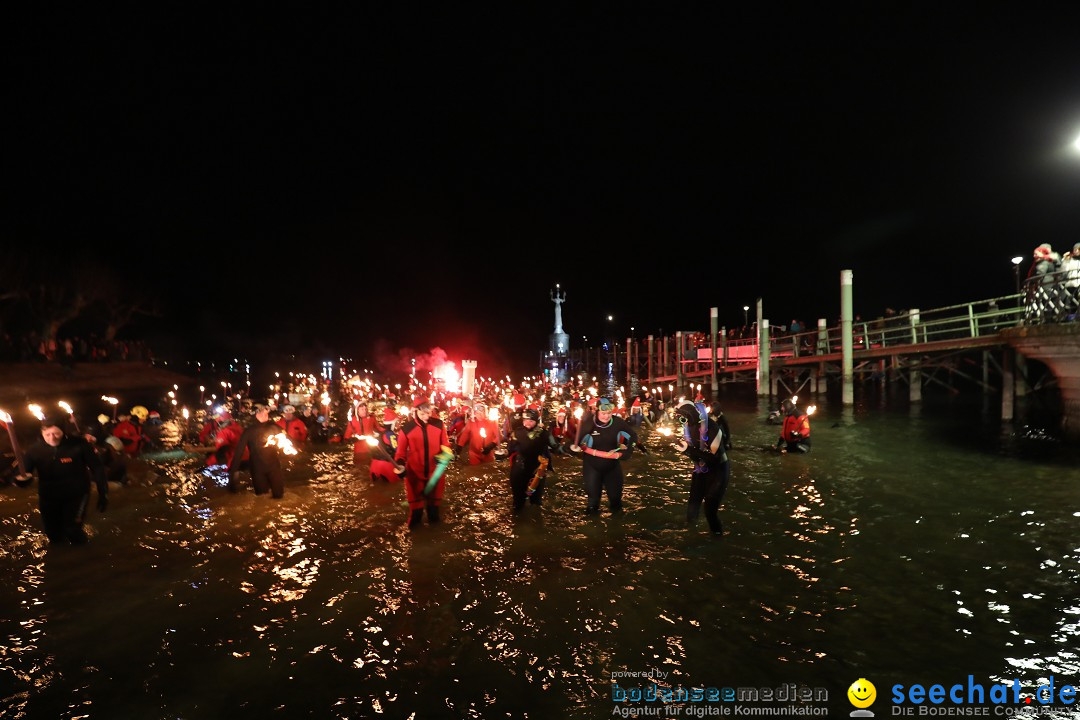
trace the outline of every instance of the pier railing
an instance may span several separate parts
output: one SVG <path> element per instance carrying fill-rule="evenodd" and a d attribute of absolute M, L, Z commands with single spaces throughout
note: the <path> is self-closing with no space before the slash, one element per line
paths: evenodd
<path fill-rule="evenodd" d="M 908 346 L 940 341 L 982 337 L 997 334 L 1001 329 L 1014 326 L 1025 320 L 1028 311 L 1024 303 L 1025 294 L 1015 294 L 927 310 L 910 309 L 893 316 L 867 321 L 857 320 L 852 323 L 853 350 L 871 350 L 877 348 Z M 769 340 L 770 358 L 796 358 L 819 355 L 827 355 L 841 352 L 842 330 L 841 326 L 823 327 L 819 324 L 818 328 L 794 333 L 772 334 Z M 753 337 L 719 342 L 717 350 L 717 361 L 720 366 L 756 364 L 758 359 L 758 339 Z M 707 340 L 704 344 L 696 343 L 695 352 L 687 354 L 682 362 L 696 365 L 711 361 L 711 347 Z"/>
<path fill-rule="evenodd" d="M 1025 306 L 1024 325 L 1037 325 L 1075 321 L 1080 305 L 1080 268 L 1071 268 L 1029 278 L 1025 281 L 1024 290 Z"/>

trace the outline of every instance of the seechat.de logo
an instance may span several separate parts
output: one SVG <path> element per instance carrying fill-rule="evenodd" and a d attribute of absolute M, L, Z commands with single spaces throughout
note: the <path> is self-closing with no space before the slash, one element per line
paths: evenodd
<path fill-rule="evenodd" d="M 876 698 L 876 688 L 872 683 L 864 678 L 861 678 L 856 681 L 848 688 L 847 695 L 849 701 L 856 709 L 850 713 L 850 717 L 874 717 L 874 713 L 866 709 L 872 705 Z"/>

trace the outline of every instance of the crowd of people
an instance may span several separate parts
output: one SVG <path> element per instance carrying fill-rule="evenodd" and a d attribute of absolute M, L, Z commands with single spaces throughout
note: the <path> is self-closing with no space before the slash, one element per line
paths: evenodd
<path fill-rule="evenodd" d="M 1053 250 L 1051 244 L 1045 243 L 1035 247 L 1032 261 L 1025 284 L 1025 323 L 1066 322 L 1075 321 L 1080 307 L 1080 242 L 1073 245 L 1072 250 L 1061 255 Z"/>
<path fill-rule="evenodd" d="M 8 333 L 0 334 L 0 362 L 23 362 L 56 363 L 63 365 L 72 365 L 76 363 L 127 362 L 153 362 L 153 353 L 145 342 L 137 340 L 106 340 L 95 335 L 87 336 L 43 337 L 34 330 L 27 334 L 13 337 Z"/>
<path fill-rule="evenodd" d="M 693 523 L 703 510 L 711 533 L 723 536 L 719 512 L 730 476 L 731 433 L 718 403 L 706 404 L 703 396 L 667 402 L 644 387 L 632 398 L 600 396 L 596 388 L 523 384 L 500 399 L 495 387 L 472 398 L 445 393 L 417 395 L 408 408 L 395 398 L 353 397 L 344 432 L 322 440 L 350 443 L 356 471 L 374 482 L 403 484 L 408 510 L 405 521 L 410 528 L 440 521 L 449 465 L 456 462 L 473 466 L 505 462 L 510 513 L 518 515 L 528 506 L 543 507 L 547 479 L 556 456 L 568 471 L 579 462 L 585 515 L 599 515 L 604 497 L 611 514 L 623 513 L 623 464 L 636 450 L 648 456 L 647 440 L 654 430 L 663 435 L 682 434 L 674 448 L 691 460 L 687 521 Z M 25 453 L 25 467 L 15 481 L 26 486 L 37 475 L 42 522 L 50 542 L 86 542 L 83 523 L 92 488 L 96 484 L 99 511 L 107 508 L 109 482 L 126 484 L 130 461 L 158 444 L 163 424 L 159 413 L 138 405 L 111 418 L 103 414 L 80 426 L 73 415 L 42 419 L 41 439 Z M 201 429 L 190 428 L 185 448 L 205 455 L 206 465 L 226 468 L 229 491 L 240 492 L 245 472 L 256 494 L 280 498 L 286 493 L 282 452 L 293 453 L 320 439 L 317 419 L 308 419 L 292 405 L 257 404 L 244 408 L 219 407 L 206 417 Z M 785 422 L 780 445 L 791 452 L 809 451 L 809 421 L 791 402 L 792 423 Z"/>

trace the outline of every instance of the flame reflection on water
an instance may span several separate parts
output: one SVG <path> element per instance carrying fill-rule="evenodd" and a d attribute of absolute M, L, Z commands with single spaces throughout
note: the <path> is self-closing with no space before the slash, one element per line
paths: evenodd
<path fill-rule="evenodd" d="M 1070 514 L 1077 511 L 1068 484 L 1055 474 L 1008 461 L 982 486 L 970 479 L 970 460 L 942 448 L 913 458 L 902 445 L 882 447 L 868 422 L 844 430 L 842 455 L 821 441 L 809 457 L 783 457 L 758 450 L 772 434 L 737 418 L 732 482 L 721 515 L 729 534 L 719 543 L 684 520 L 689 463 L 666 448 L 626 464 L 625 516 L 583 519 L 578 460 L 558 458 L 545 504 L 511 519 L 504 467 L 452 467 L 443 524 L 407 532 L 400 485 L 375 485 L 353 472 L 351 452 L 315 452 L 287 461 L 289 489 L 281 500 L 223 491 L 220 472 L 201 470 L 194 461 L 160 466 L 153 484 L 116 490 L 108 514 L 89 517 L 94 539 L 86 548 L 48 548 L 40 532 L 33 491 L 0 492 L 0 563 L 8 581 L 0 593 L 0 674 L 4 717 L 161 714 L 200 717 L 223 698 L 238 717 L 311 709 L 326 717 L 427 714 L 552 716 L 578 706 L 608 707 L 612 671 L 662 669 L 664 686 L 718 685 L 757 677 L 841 688 L 850 683 L 850 657 L 865 658 L 859 673 L 915 677 L 937 662 L 998 678 L 1080 675 L 1074 648 L 1080 614 L 1073 589 L 1080 573 Z M 1013 486 L 1019 478 L 1042 484 L 1035 497 Z M 176 678 L 194 675 L 199 681 L 179 690 Z M 929 657 L 926 643 L 949 638 Z"/>

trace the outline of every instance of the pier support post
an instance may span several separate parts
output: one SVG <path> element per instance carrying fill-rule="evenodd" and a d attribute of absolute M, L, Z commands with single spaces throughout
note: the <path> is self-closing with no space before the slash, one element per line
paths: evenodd
<path fill-rule="evenodd" d="M 827 320 L 824 318 L 819 318 L 817 322 L 818 324 L 818 333 L 817 354 L 828 354 L 830 350 L 829 346 L 828 337 Z"/>
<path fill-rule="evenodd" d="M 718 307 L 711 307 L 710 312 L 711 352 L 711 389 L 714 399 L 718 390 L 717 359 Z"/>
<path fill-rule="evenodd" d="M 675 372 L 676 380 L 675 385 L 677 392 L 682 392 L 684 385 L 683 365 L 684 349 L 684 341 L 682 331 L 677 331 L 675 335 L 676 353 L 676 365 Z"/>
<path fill-rule="evenodd" d="M 653 352 L 654 342 L 654 336 L 649 334 L 647 341 L 647 361 L 648 365 L 647 372 L 650 385 L 655 385 L 654 360 Z"/>
<path fill-rule="evenodd" d="M 911 403 L 921 403 L 922 374 L 921 367 L 917 364 L 914 364 L 909 367 L 909 399 Z"/>
<path fill-rule="evenodd" d="M 758 323 L 759 332 L 758 347 L 757 387 L 758 395 L 765 396 L 770 395 L 771 388 L 770 379 L 770 354 L 769 321 L 763 318 Z"/>
<path fill-rule="evenodd" d="M 630 392 L 631 381 L 632 375 L 633 343 L 631 339 L 627 337 L 626 346 L 626 381 L 627 393 Z"/>
<path fill-rule="evenodd" d="M 1013 368 L 1013 358 L 1016 352 L 1011 348 L 1005 348 L 1002 359 L 1002 403 L 1001 418 L 1003 422 L 1012 421 L 1014 417 L 1015 397 L 1015 386 Z"/>
<path fill-rule="evenodd" d="M 1025 397 L 1029 391 L 1026 357 L 1020 353 L 1014 354 L 1015 366 L 1014 376 L 1015 380 L 1015 397 L 1020 398 Z"/>
<path fill-rule="evenodd" d="M 841 333 L 842 355 L 842 405 L 854 405 L 853 376 L 853 346 L 852 333 L 853 311 L 852 288 L 853 270 L 841 270 Z"/>

